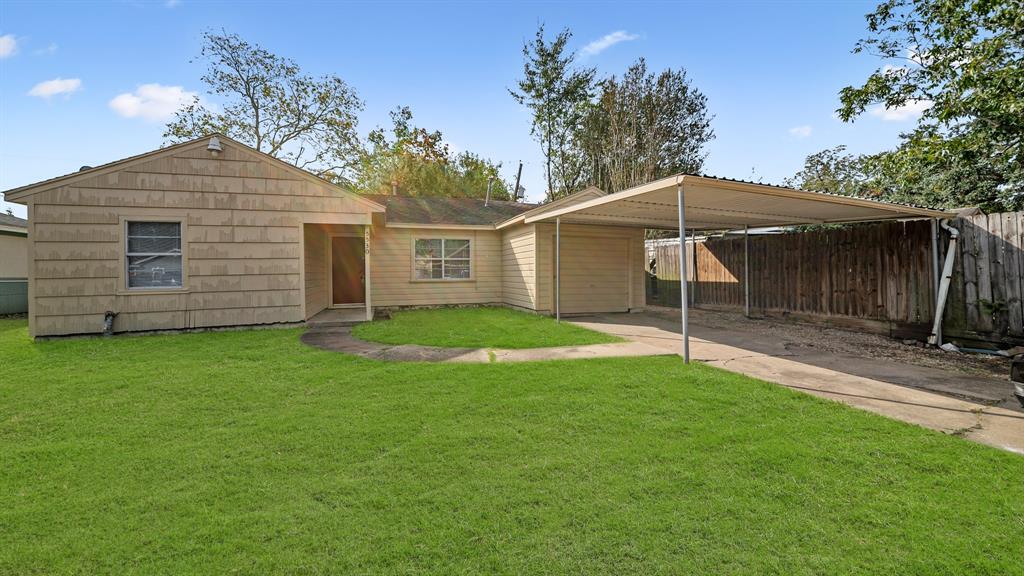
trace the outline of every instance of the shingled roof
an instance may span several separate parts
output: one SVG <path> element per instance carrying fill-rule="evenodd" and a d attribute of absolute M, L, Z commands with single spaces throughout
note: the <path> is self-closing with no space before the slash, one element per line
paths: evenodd
<path fill-rule="evenodd" d="M 22 228 L 28 228 L 28 221 L 10 214 L 0 213 L 0 226 L 4 226 Z"/>
<path fill-rule="evenodd" d="M 386 206 L 386 219 L 388 223 L 400 224 L 469 225 L 493 225 L 535 208 L 535 204 L 522 203 L 496 200 L 492 200 L 485 206 L 484 200 L 473 198 L 417 197 L 380 195 L 366 196 L 376 203 Z"/>

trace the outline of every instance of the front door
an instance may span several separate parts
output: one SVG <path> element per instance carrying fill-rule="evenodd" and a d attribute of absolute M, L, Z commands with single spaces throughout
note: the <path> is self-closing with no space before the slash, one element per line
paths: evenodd
<path fill-rule="evenodd" d="M 332 306 L 342 306 L 365 304 L 365 261 L 364 238 L 355 236 L 331 236 L 330 241 L 332 290 Z"/>

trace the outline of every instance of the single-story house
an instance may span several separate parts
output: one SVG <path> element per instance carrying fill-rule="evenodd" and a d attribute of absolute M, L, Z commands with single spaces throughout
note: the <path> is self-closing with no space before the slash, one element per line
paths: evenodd
<path fill-rule="evenodd" d="M 164 148 L 4 192 L 7 200 L 28 206 L 28 293 L 30 334 L 37 336 L 200 328 L 303 322 L 330 308 L 356 309 L 372 318 L 374 308 L 458 304 L 500 304 L 548 314 L 555 308 L 555 222 L 528 222 L 545 213 L 606 196 L 595 187 L 544 205 L 470 199 L 361 196 L 219 134 Z M 560 224 L 560 312 L 565 313 L 628 311 L 644 308 L 644 227 L 624 224 L 582 225 Z"/>
<path fill-rule="evenodd" d="M 28 310 L 27 294 L 28 276 L 28 221 L 17 217 L 12 214 L 0 213 L 0 314 L 12 314 L 23 313 Z"/>

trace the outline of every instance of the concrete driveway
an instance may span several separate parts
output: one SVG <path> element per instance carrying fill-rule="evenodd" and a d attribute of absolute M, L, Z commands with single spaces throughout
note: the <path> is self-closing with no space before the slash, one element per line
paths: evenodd
<path fill-rule="evenodd" d="M 691 315 L 691 358 L 706 363 L 891 417 L 1015 452 L 1024 454 L 1024 414 L 1012 398 L 1012 387 L 1008 380 L 908 362 L 825 351 L 811 343 L 790 341 L 786 337 L 742 328 L 731 322 L 727 330 L 716 326 L 716 313 L 694 311 Z M 608 314 L 571 318 L 574 323 L 677 353 L 682 349 L 678 310 L 656 309 L 637 314 Z M 834 328 L 829 336 L 837 337 Z"/>

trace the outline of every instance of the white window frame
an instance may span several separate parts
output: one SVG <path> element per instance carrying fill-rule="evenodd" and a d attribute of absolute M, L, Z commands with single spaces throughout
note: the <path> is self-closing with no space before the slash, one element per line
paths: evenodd
<path fill-rule="evenodd" d="M 121 280 L 119 293 L 144 293 L 148 294 L 171 293 L 180 293 L 188 291 L 188 282 L 187 233 L 187 225 L 184 217 L 168 216 L 132 216 L 121 218 L 122 246 Z M 181 260 L 181 285 L 177 287 L 161 286 L 144 287 L 138 286 L 130 286 L 129 263 L 129 257 L 142 255 L 179 256 Z M 178 224 L 179 228 L 181 253 L 134 253 L 129 251 L 129 224 L 142 222 L 163 223 L 171 223 Z"/>
<path fill-rule="evenodd" d="M 416 282 L 464 282 L 475 281 L 475 256 L 476 252 L 474 239 L 470 237 L 426 236 L 413 236 L 411 244 L 411 281 Z M 416 265 L 418 260 L 442 261 L 442 278 L 418 278 Z M 417 257 L 416 248 L 417 241 L 433 241 L 438 240 L 442 241 L 440 258 L 423 258 Z M 445 263 L 447 260 L 464 261 L 469 265 L 469 275 L 465 278 L 444 278 Z M 468 242 L 469 258 L 448 258 L 444 256 L 445 252 L 444 241 L 451 241 Z"/>

